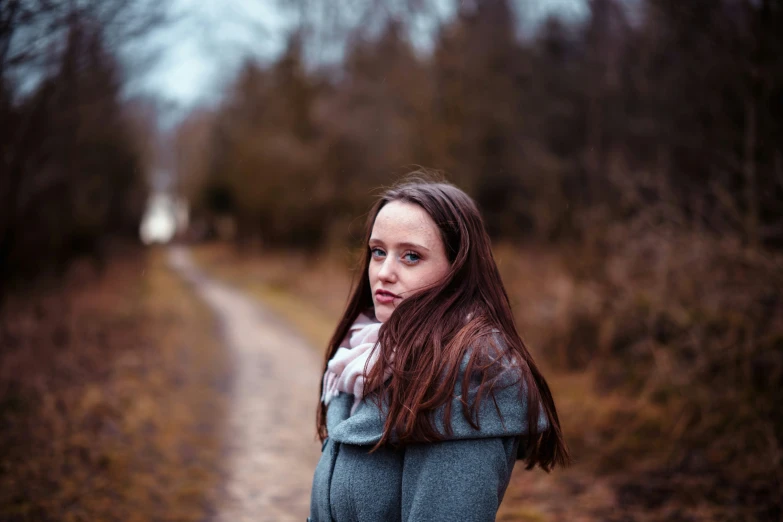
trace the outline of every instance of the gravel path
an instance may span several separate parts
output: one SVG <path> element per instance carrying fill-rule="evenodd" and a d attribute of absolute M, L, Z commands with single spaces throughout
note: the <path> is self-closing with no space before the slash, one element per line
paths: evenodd
<path fill-rule="evenodd" d="M 304 521 L 308 515 L 312 475 L 320 454 L 320 445 L 314 435 L 315 403 L 320 371 L 320 362 L 316 352 L 300 337 L 284 326 L 268 311 L 239 291 L 209 278 L 194 264 L 186 247 L 172 247 L 169 257 L 170 265 L 183 277 L 192 283 L 196 291 L 213 310 L 221 321 L 225 342 L 233 360 L 232 404 L 227 431 L 229 454 L 225 504 L 219 507 L 215 522 L 271 522 Z"/>

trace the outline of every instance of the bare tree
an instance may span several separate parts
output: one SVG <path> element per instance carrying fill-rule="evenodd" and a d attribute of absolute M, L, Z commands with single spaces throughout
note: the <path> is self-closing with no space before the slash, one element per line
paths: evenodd
<path fill-rule="evenodd" d="M 0 273 L 6 281 L 21 269 L 31 275 L 63 264 L 70 254 L 94 242 L 98 236 L 121 230 L 128 234 L 139 199 L 137 157 L 121 106 L 121 88 L 124 81 L 122 65 L 118 57 L 122 46 L 156 28 L 166 20 L 166 12 L 161 3 L 144 0 L 125 1 L 71 0 L 4 0 L 0 5 L 0 113 L 4 123 L 0 132 Z M 33 222 L 44 229 L 35 230 Z"/>

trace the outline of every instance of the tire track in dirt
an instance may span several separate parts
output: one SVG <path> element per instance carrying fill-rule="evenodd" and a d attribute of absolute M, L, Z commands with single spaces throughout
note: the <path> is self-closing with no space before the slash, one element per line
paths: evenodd
<path fill-rule="evenodd" d="M 231 402 L 228 425 L 225 430 L 228 450 L 227 477 L 223 504 L 217 508 L 216 522 L 304 521 L 308 515 L 312 475 L 320 454 L 320 445 L 315 437 L 314 425 L 317 387 L 320 375 L 320 362 L 316 354 L 301 337 L 281 324 L 275 316 L 242 292 L 208 277 L 194 264 L 187 247 L 177 246 L 169 250 L 169 263 L 180 275 L 191 283 L 199 296 L 210 306 L 221 321 L 225 341 L 233 366 L 233 378 L 230 388 Z"/>

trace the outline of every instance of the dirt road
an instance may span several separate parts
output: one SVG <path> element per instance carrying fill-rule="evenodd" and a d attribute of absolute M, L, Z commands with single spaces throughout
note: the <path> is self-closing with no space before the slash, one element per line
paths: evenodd
<path fill-rule="evenodd" d="M 240 292 L 206 276 L 193 262 L 187 249 L 183 247 L 173 247 L 169 256 L 170 266 L 191 283 L 197 292 L 219 317 L 234 369 L 230 393 L 232 406 L 226 431 L 230 459 L 227 469 L 225 502 L 219 508 L 215 521 L 220 522 L 304 521 L 308 514 L 312 475 L 320 453 L 320 445 L 314 435 L 316 390 L 320 372 L 320 362 L 316 353 L 301 337 L 283 325 L 257 302 Z"/>

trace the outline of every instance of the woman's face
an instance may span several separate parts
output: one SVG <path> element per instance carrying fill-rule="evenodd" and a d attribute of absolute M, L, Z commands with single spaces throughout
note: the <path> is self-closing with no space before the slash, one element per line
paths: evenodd
<path fill-rule="evenodd" d="M 393 201 L 388 203 L 381 209 L 376 217 L 369 242 L 371 253 L 368 275 L 377 319 L 384 323 L 403 299 L 435 284 L 447 274 L 450 266 L 439 230 L 436 224 L 426 211 L 416 204 L 400 201 Z"/>

